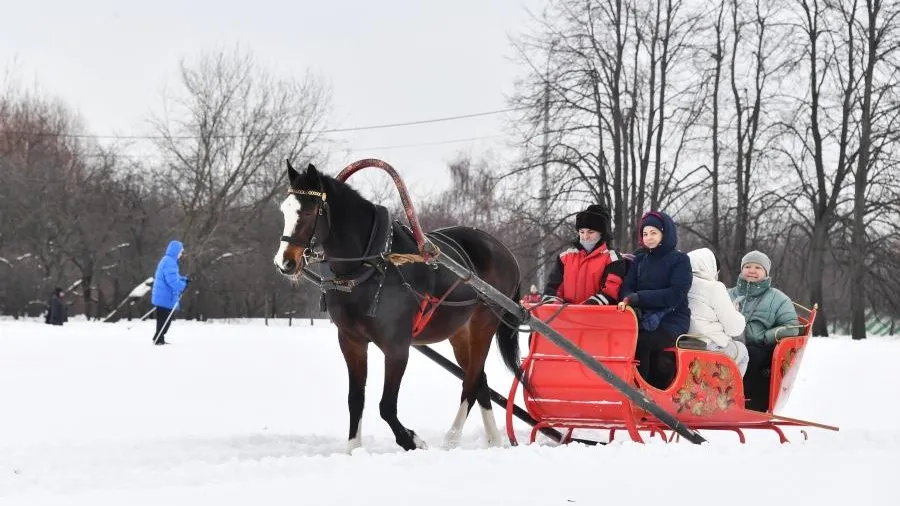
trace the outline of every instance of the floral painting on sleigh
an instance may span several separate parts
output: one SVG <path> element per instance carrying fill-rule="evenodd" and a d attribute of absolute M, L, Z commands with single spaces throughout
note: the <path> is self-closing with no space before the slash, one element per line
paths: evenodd
<path fill-rule="evenodd" d="M 676 413 L 680 414 L 686 411 L 695 416 L 707 416 L 727 410 L 736 403 L 735 394 L 735 377 L 730 367 L 718 361 L 706 362 L 695 357 L 690 363 L 688 369 L 689 374 L 682 385 L 673 395 L 672 400 L 676 406 Z"/>

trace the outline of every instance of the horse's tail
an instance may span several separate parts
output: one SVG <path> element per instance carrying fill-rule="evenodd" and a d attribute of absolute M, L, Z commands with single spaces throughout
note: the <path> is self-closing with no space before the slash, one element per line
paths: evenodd
<path fill-rule="evenodd" d="M 516 315 L 509 312 L 504 312 L 496 334 L 498 345 L 502 360 L 506 366 L 522 384 L 524 388 L 528 388 L 520 367 L 519 330 L 519 326 L 524 322 Z M 521 298 L 521 290 L 518 284 L 512 300 L 517 303 Z"/>

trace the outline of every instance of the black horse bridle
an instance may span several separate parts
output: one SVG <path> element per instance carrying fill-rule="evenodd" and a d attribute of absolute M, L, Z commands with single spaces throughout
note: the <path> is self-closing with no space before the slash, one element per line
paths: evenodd
<path fill-rule="evenodd" d="M 310 250 L 314 249 L 325 241 L 330 233 L 331 226 L 330 215 L 326 198 L 327 196 L 325 192 L 310 190 L 295 189 L 291 188 L 288 193 L 294 195 L 302 195 L 315 197 L 320 200 L 316 208 L 312 234 L 305 240 L 296 239 L 292 236 L 281 236 L 280 240 L 292 245 Z M 319 237 L 319 218 L 323 216 L 327 222 L 327 227 L 322 237 Z"/>

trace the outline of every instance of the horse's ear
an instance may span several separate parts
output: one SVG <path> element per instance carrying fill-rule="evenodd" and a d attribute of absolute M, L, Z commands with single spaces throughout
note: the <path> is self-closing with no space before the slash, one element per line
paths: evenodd
<path fill-rule="evenodd" d="M 307 182 L 311 185 L 315 185 L 317 190 L 322 191 L 323 187 L 323 184 L 321 175 L 314 165 L 311 163 L 309 163 L 304 177 Z"/>
<path fill-rule="evenodd" d="M 287 172 L 289 180 L 292 184 L 298 177 L 299 179 L 299 174 L 293 167 L 289 159 L 287 161 L 286 159 Z"/>

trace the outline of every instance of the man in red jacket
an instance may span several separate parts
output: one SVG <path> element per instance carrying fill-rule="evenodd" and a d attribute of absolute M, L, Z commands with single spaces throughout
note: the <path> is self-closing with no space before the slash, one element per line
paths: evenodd
<path fill-rule="evenodd" d="M 542 303 L 556 303 L 614 305 L 619 302 L 620 288 L 628 270 L 628 262 L 620 252 L 607 248 L 611 238 L 610 211 L 601 205 L 592 205 L 576 215 L 576 227 L 579 237 L 568 248 L 559 255 L 548 277 L 543 293 Z"/>

